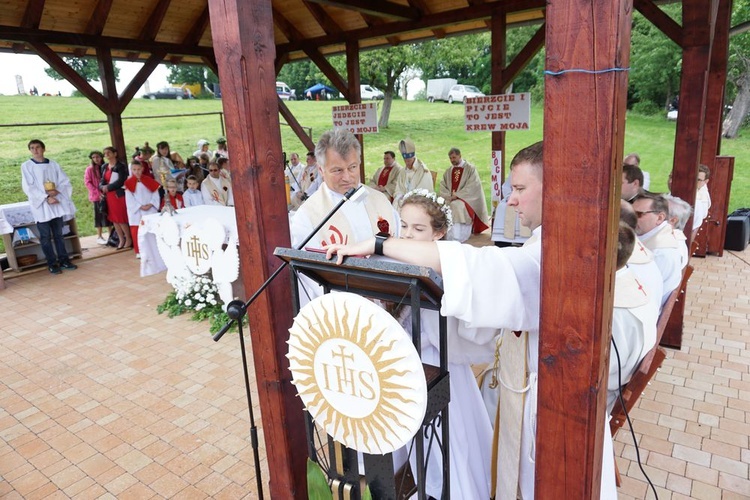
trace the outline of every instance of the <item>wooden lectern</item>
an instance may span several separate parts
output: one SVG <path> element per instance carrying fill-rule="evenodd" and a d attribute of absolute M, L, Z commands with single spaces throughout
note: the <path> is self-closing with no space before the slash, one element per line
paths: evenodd
<path fill-rule="evenodd" d="M 321 286 L 326 294 L 332 291 L 346 291 L 366 297 L 410 306 L 412 310 L 412 340 L 418 353 L 421 353 L 421 332 L 420 309 L 439 310 L 442 296 L 442 278 L 431 268 L 404 264 L 377 257 L 367 259 L 347 257 L 341 266 L 326 259 L 324 254 L 278 247 L 274 254 L 288 263 L 292 270 L 292 288 L 295 316 L 299 310 L 300 299 L 299 274 L 303 275 Z M 359 500 L 365 484 L 369 485 L 373 499 L 399 499 L 411 497 L 415 489 L 402 473 L 395 475 L 392 454 L 380 455 L 363 454 L 364 477 L 360 477 L 358 451 L 347 448 L 328 435 L 322 437 L 310 416 L 306 415 L 309 458 L 318 463 L 328 475 L 335 499 Z M 437 446 L 442 451 L 443 499 L 450 499 L 448 403 L 450 398 L 447 352 L 446 319 L 440 316 L 440 367 L 423 364 L 428 391 L 427 410 L 419 432 L 407 449 L 416 456 L 417 471 L 412 471 L 416 478 L 417 498 L 425 500 L 425 476 L 426 466 L 424 437 L 429 438 L 427 448 Z"/>

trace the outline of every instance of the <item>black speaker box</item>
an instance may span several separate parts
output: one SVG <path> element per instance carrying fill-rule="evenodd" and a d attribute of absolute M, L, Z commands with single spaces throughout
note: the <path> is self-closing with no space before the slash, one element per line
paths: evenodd
<path fill-rule="evenodd" d="M 746 215 L 733 216 L 729 215 L 727 219 L 727 227 L 725 244 L 724 248 L 728 250 L 740 251 L 744 251 L 750 241 L 750 216 Z"/>

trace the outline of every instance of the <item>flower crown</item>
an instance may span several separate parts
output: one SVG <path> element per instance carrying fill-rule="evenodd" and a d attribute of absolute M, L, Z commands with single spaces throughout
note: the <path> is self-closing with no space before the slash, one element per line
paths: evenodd
<path fill-rule="evenodd" d="M 445 215 L 447 223 L 447 229 L 451 228 L 453 224 L 452 211 L 449 205 L 443 197 L 439 196 L 435 193 L 423 188 L 419 188 L 407 192 L 403 197 L 401 203 L 408 198 L 412 196 L 422 196 L 437 204 L 440 209 Z"/>

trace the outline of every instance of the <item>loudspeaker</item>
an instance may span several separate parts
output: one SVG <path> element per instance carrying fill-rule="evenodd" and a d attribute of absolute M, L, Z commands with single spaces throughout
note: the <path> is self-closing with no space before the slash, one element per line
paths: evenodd
<path fill-rule="evenodd" d="M 750 241 L 750 216 L 746 215 L 733 216 L 729 215 L 727 219 L 727 223 L 726 238 L 724 248 L 728 250 L 740 251 L 744 251 Z"/>

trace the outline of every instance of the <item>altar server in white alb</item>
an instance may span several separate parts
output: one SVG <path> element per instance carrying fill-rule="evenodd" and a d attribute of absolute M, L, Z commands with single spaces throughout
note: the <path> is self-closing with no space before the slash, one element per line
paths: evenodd
<path fill-rule="evenodd" d="M 680 283 L 682 276 L 682 270 L 687 264 L 684 239 L 679 239 L 675 235 L 673 228 L 669 223 L 668 201 L 661 195 L 647 192 L 642 192 L 633 202 L 633 207 L 638 218 L 636 232 L 643 244 L 654 253 L 654 258 L 662 277 L 663 284 L 662 307 L 670 294 Z"/>
<path fill-rule="evenodd" d="M 393 203 L 395 207 L 399 206 L 400 199 L 408 192 L 414 189 L 425 189 L 431 192 L 435 192 L 434 181 L 432 174 L 423 161 L 417 157 L 415 144 L 411 139 L 407 138 L 399 142 L 399 147 L 404 163 L 404 168 L 399 172 L 393 197 Z"/>
<path fill-rule="evenodd" d="M 489 228 L 487 224 L 489 218 L 483 189 L 480 177 L 475 166 L 462 159 L 460 149 L 453 147 L 448 154 L 451 167 L 446 170 L 440 183 L 439 190 L 440 196 L 449 201 L 454 218 L 452 227 L 448 234 L 447 239 L 462 242 L 467 240 L 471 235 L 480 233 Z"/>
<path fill-rule="evenodd" d="M 27 144 L 32 157 L 21 165 L 22 189 L 26 195 L 39 232 L 40 243 L 51 274 L 61 274 L 61 269 L 72 270 L 78 268 L 70 260 L 63 237 L 63 229 L 64 221 L 72 218 L 76 212 L 76 208 L 72 200 L 72 186 L 68 177 L 55 161 L 47 159 L 44 155 L 46 148 L 42 140 L 34 139 Z"/>
<path fill-rule="evenodd" d="M 494 350 L 493 329 L 486 339 L 487 343 L 483 345 L 467 340 L 457 334 L 458 319 L 448 317 L 448 368 L 450 375 L 449 431 L 450 497 L 456 500 L 489 499 L 489 470 L 491 458 L 492 427 L 471 367 L 471 363 L 485 363 L 492 360 Z M 437 241 L 442 239 L 450 228 L 453 217 L 447 201 L 423 189 L 418 189 L 406 193 L 401 202 L 401 238 L 414 241 Z M 439 316 L 436 310 L 421 309 L 420 313 L 421 323 L 421 358 L 424 363 L 439 367 L 440 343 Z M 425 438 L 424 451 L 430 450 L 427 460 L 425 487 L 428 496 L 441 499 L 443 490 L 442 469 L 442 453 L 434 438 L 440 435 L 441 427 L 439 423 L 434 434 Z M 412 333 L 412 316 L 410 307 L 406 306 L 394 312 L 406 332 Z M 415 447 L 408 443 L 405 448 L 412 451 L 409 458 L 413 474 L 417 467 Z"/>
<path fill-rule="evenodd" d="M 136 258 L 140 258 L 140 249 L 138 237 L 140 223 L 143 216 L 159 212 L 160 201 L 159 190 L 160 185 L 156 180 L 148 176 L 143 176 L 143 167 L 139 160 L 133 160 L 131 167 L 131 175 L 124 183 L 129 226 L 134 246 Z"/>
<path fill-rule="evenodd" d="M 355 245 L 329 247 L 328 257 L 338 254 L 340 263 L 344 255 L 381 254 L 408 263 L 431 267 L 442 274 L 445 293 L 441 305 L 441 314 L 459 319 L 457 334 L 480 345 L 486 341 L 480 333 L 493 328 L 502 330 L 497 339 L 498 369 L 495 374 L 501 402 L 495 414 L 498 437 L 497 460 L 490 468 L 495 471 L 496 482 L 490 490 L 498 500 L 515 500 L 520 491 L 520 498 L 531 500 L 534 496 L 538 352 L 539 342 L 543 147 L 541 141 L 520 151 L 511 162 L 513 190 L 507 204 L 518 212 L 522 224 L 532 229 L 532 235 L 523 247 L 489 247 L 477 248 L 452 241 L 420 242 L 391 238 L 374 238 Z M 602 484 L 602 492 L 614 491 L 615 485 Z M 611 477 L 603 473 L 603 481 Z"/>

